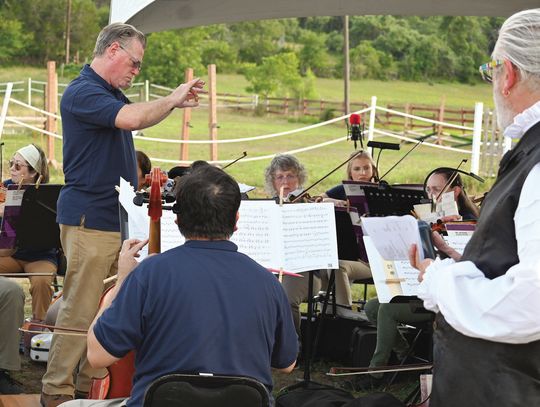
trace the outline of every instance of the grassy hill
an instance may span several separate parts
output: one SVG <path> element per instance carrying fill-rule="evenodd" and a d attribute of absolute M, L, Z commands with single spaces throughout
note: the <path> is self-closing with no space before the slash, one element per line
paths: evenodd
<path fill-rule="evenodd" d="M 491 103 L 491 88 L 487 85 L 468 86 L 459 84 L 433 84 L 396 81 L 352 81 L 351 86 L 351 101 L 369 101 L 371 95 L 376 95 L 380 103 L 420 103 L 437 105 L 444 97 L 446 106 L 473 108 L 476 101 L 483 101 L 488 107 Z M 235 159 L 244 151 L 248 151 L 248 158 L 274 154 L 333 140 L 346 134 L 343 122 L 308 131 L 266 140 L 222 144 L 218 145 L 219 159 Z M 230 139 L 245 138 L 301 128 L 306 125 L 282 116 L 258 116 L 251 113 L 239 113 L 221 108 L 218 112 L 218 139 Z M 467 155 L 420 146 L 388 176 L 388 182 L 422 182 L 426 173 L 438 166 L 455 166 Z M 309 175 L 308 184 L 320 178 L 346 159 L 353 149 L 352 142 L 342 142 L 296 154 L 306 167 Z M 227 170 L 240 181 L 258 187 L 253 196 L 264 196 L 263 185 L 263 172 L 270 159 L 258 161 L 242 161 Z M 162 123 L 144 131 L 145 136 L 158 138 L 179 139 L 183 113 L 176 111 Z M 178 160 L 180 156 L 180 145 L 136 140 L 136 146 L 155 158 Z M 45 79 L 46 70 L 27 67 L 0 68 L 0 82 L 22 80 L 30 76 L 34 79 Z M 191 123 L 190 139 L 208 140 L 208 110 L 202 107 L 193 111 Z M 6 158 L 19 147 L 32 140 L 45 146 L 47 139 L 35 132 L 29 132 L 22 135 L 4 135 Z M 240 75 L 218 75 L 218 92 L 244 93 L 248 82 Z M 338 100 L 342 98 L 343 86 L 340 80 L 319 79 L 316 83 L 317 92 L 321 98 Z M 413 144 L 402 144 L 402 151 L 384 151 L 380 161 L 381 174 L 387 171 Z M 189 160 L 209 159 L 209 146 L 205 144 L 191 144 Z M 314 193 L 319 193 L 340 182 L 345 174 L 341 168 L 314 189 Z M 474 182 L 468 186 L 472 192 L 484 191 L 487 187 Z M 61 162 L 61 142 L 56 141 L 56 157 Z M 62 177 L 61 171 L 53 171 L 53 180 L 61 183 Z M 17 112 L 17 108 L 11 105 L 10 114 L 29 114 Z M 156 162 L 166 170 L 174 165 Z M 59 82 L 67 82 L 70 78 L 59 78 Z M 19 98 L 25 98 L 20 94 L 15 94 Z"/>

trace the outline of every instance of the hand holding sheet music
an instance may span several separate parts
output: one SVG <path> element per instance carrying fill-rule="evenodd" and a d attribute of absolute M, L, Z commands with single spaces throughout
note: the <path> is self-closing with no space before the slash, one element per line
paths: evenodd
<path fill-rule="evenodd" d="M 411 245 L 416 244 L 418 248 L 422 248 L 422 244 L 418 227 L 418 223 L 416 219 L 408 214 L 404 216 L 370 217 L 362 218 L 362 227 L 364 234 L 369 236 L 380 255 L 387 261 L 408 260 L 408 253 Z M 423 251 L 419 249 L 420 260 L 423 260 Z"/>
<path fill-rule="evenodd" d="M 419 272 L 410 265 L 408 258 L 409 249 L 412 244 L 416 244 L 418 248 L 422 247 L 417 220 L 409 215 L 399 217 L 395 216 L 382 217 L 362 217 L 362 226 L 364 233 L 364 240 L 377 293 L 380 303 L 389 303 L 393 298 L 401 296 L 412 296 L 416 295 L 418 284 L 417 277 Z"/>

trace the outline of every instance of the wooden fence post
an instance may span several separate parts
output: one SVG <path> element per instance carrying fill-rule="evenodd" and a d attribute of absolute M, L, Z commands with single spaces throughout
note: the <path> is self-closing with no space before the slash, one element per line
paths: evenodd
<path fill-rule="evenodd" d="M 438 116 L 437 120 L 441 122 L 445 121 L 444 120 L 445 104 L 445 97 L 444 94 L 441 100 L 441 104 L 439 109 Z M 443 133 L 443 127 L 440 123 L 437 127 L 437 139 L 436 144 L 441 145 L 443 145 L 443 141 L 442 137 Z"/>
<path fill-rule="evenodd" d="M 189 140 L 189 129 L 191 117 L 191 108 L 184 108 L 183 111 L 182 129 L 181 140 L 185 141 Z M 189 158 L 189 143 L 182 143 L 180 146 L 180 161 L 187 161 Z M 188 67 L 185 71 L 184 83 L 190 82 L 193 78 L 193 69 Z"/>
<path fill-rule="evenodd" d="M 208 67 L 208 79 L 209 85 L 208 89 L 209 121 L 209 128 L 210 140 L 214 142 L 210 144 L 210 160 L 215 162 L 218 158 L 218 147 L 216 142 L 217 140 L 217 109 L 216 70 L 216 65 L 211 63 Z"/>
<path fill-rule="evenodd" d="M 57 115 L 58 110 L 58 82 L 56 70 L 56 65 L 55 61 L 47 61 L 47 72 L 46 99 L 46 112 Z M 55 142 L 54 137 L 48 135 L 48 148 L 47 152 L 49 163 L 55 168 L 59 167 L 55 157 Z M 56 117 L 47 115 L 46 122 L 46 130 L 52 133 L 57 133 L 58 125 Z"/>

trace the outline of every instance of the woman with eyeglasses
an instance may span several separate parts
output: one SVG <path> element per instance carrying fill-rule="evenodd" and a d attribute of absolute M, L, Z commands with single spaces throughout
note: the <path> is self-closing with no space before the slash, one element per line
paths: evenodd
<path fill-rule="evenodd" d="M 33 143 L 19 149 L 13 156 L 9 163 L 11 178 L 2 182 L 5 188 L 12 184 L 35 184 L 39 179 L 41 183 L 47 183 L 49 179 L 48 162 L 43 150 Z M 39 273 L 54 274 L 57 270 L 57 250 L 30 251 L 19 249 L 9 255 L 5 251 L 0 259 L 0 273 Z M 30 291 L 32 298 L 32 317 L 34 321 L 43 321 L 52 298 L 53 292 L 52 285 L 52 276 L 36 276 L 30 278 Z M 4 206 L 2 203 L 0 212 L 3 216 Z"/>
<path fill-rule="evenodd" d="M 268 195 L 274 198 L 278 198 L 281 194 L 286 202 L 293 196 L 297 196 L 302 192 L 302 188 L 307 179 L 307 174 L 304 167 L 295 156 L 288 154 L 277 154 L 265 170 L 265 189 Z M 300 339 L 300 304 L 306 300 L 308 295 L 308 279 L 288 276 L 283 276 L 283 280 L 282 284 L 288 298 L 296 331 Z M 321 281 L 318 271 L 313 271 L 313 293 L 317 293 L 321 287 Z"/>
<path fill-rule="evenodd" d="M 306 171 L 304 167 L 295 156 L 288 154 L 277 154 L 272 160 L 270 164 L 265 170 L 265 189 L 269 196 L 277 199 L 280 195 L 280 191 L 283 190 L 282 196 L 287 200 L 292 195 L 298 196 L 302 191 L 302 187 L 307 178 Z"/>
<path fill-rule="evenodd" d="M 411 324 L 431 321 L 434 314 L 426 312 L 414 312 L 409 303 L 379 303 L 378 298 L 372 298 L 365 304 L 366 317 L 377 327 L 377 339 L 376 348 L 370 363 L 370 367 L 379 367 L 387 364 L 393 351 L 400 361 L 409 354 L 409 343 L 398 327 L 401 324 Z M 479 210 L 466 194 L 462 180 L 459 175 L 455 176 L 452 168 L 440 167 L 428 174 L 424 184 L 425 191 L 430 199 L 442 200 L 441 192 L 445 191 L 453 193 L 459 216 L 454 215 L 443 217 L 443 221 L 468 220 L 476 220 L 479 214 Z M 447 244 L 438 232 L 432 232 L 433 243 L 441 256 L 451 258 L 456 261 L 460 260 L 461 254 Z M 375 373 L 356 380 L 355 387 L 366 390 L 382 382 L 383 375 Z M 447 183 L 453 178 L 453 181 L 446 187 Z"/>

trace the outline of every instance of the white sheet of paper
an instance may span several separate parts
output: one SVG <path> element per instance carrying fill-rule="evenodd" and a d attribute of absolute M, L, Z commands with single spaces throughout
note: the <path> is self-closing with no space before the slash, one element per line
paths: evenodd
<path fill-rule="evenodd" d="M 454 198 L 454 192 L 452 191 L 448 191 L 450 192 L 447 192 L 442 195 L 441 204 L 441 211 L 443 216 L 459 216 L 459 212 L 458 209 L 457 204 Z"/>
<path fill-rule="evenodd" d="M 363 238 L 377 294 L 378 299 L 380 303 L 389 303 L 395 295 L 415 296 L 417 293 L 419 282 L 417 281 L 418 271 L 411 266 L 408 261 L 394 261 L 394 266 L 397 274 L 397 278 L 404 279 L 404 281 L 399 283 L 399 290 L 397 293 L 391 289 L 396 287 L 386 283 L 387 277 L 384 270 L 384 260 L 373 243 L 372 239 L 368 236 L 364 236 Z"/>
<path fill-rule="evenodd" d="M 119 202 L 128 214 L 128 232 L 129 238 L 134 238 L 142 240 L 147 239 L 149 235 L 149 221 L 147 205 L 138 206 L 133 203 L 133 199 L 135 195 L 133 188 L 125 179 L 120 178 L 120 187 Z M 180 233 L 175 222 L 176 216 L 172 211 L 164 210 L 161 219 L 161 252 L 165 251 L 171 248 L 176 247 L 184 243 L 185 239 Z M 146 245 L 139 253 L 138 262 L 142 261 L 149 253 Z"/>
<path fill-rule="evenodd" d="M 274 220 L 277 214 L 276 212 L 278 207 L 273 201 L 260 201 L 242 200 L 239 209 L 240 216 L 237 224 L 238 230 L 233 233 L 231 240 L 239 247 L 239 251 L 247 255 L 265 267 L 278 268 L 281 266 L 275 267 L 280 260 L 276 258 L 276 253 L 278 253 L 279 241 L 273 237 L 278 233 L 278 225 Z"/>
<path fill-rule="evenodd" d="M 448 236 L 443 237 L 447 244 L 461 254 L 463 254 L 465 247 L 475 231 L 448 231 Z"/>
<path fill-rule="evenodd" d="M 338 268 L 337 241 L 335 230 L 335 217 L 332 203 L 302 204 L 292 204 L 280 206 L 273 201 L 248 201 L 241 201 L 238 229 L 230 239 L 239 246 L 239 251 L 245 253 L 265 267 L 294 272 L 301 272 L 324 268 Z"/>
<path fill-rule="evenodd" d="M 282 234 L 276 238 L 283 238 L 284 270 L 294 272 L 298 272 L 324 268 L 329 269 L 338 269 L 337 243 L 334 208 L 333 203 L 302 203 L 278 207 L 281 213 Z"/>
<path fill-rule="evenodd" d="M 404 216 L 370 217 L 362 217 L 362 227 L 365 235 L 370 236 L 376 249 L 384 259 L 393 261 L 398 260 L 408 260 L 408 252 L 412 244 L 416 244 L 420 249 L 418 252 L 422 261 L 423 254 L 417 220 L 409 214 Z"/>
<path fill-rule="evenodd" d="M 234 232 L 231 241 L 237 244 L 239 251 L 248 255 L 264 267 L 294 272 L 300 272 L 324 268 L 338 268 L 337 243 L 333 203 L 299 204 L 279 206 L 273 201 L 254 201 L 246 200 L 241 202 L 239 213 L 238 230 Z M 134 191 L 127 181 L 120 180 L 120 202 L 128 214 L 129 238 L 147 239 L 148 235 L 149 222 L 146 205 L 139 207 L 133 204 Z M 180 233 L 175 221 L 176 216 L 172 211 L 164 210 L 161 220 L 161 252 L 185 243 L 185 239 Z M 146 247 L 140 253 L 139 261 L 144 259 L 147 255 Z"/>

